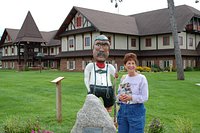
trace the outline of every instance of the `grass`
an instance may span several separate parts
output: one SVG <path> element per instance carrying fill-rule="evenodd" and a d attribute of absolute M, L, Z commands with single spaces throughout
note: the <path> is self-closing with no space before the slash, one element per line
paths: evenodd
<path fill-rule="evenodd" d="M 13 116 L 20 116 L 24 118 L 39 117 L 41 124 L 45 129 L 53 131 L 56 133 L 69 133 L 73 126 L 75 122 L 77 113 L 80 109 L 84 103 L 86 95 L 86 90 L 83 79 L 83 72 L 71 72 L 49 71 L 42 71 L 42 74 L 38 71 L 34 71 L 18 72 L 10 70 L 0 70 L 0 133 L 2 130 L 2 124 L 8 117 Z M 185 72 L 185 80 L 181 81 L 177 80 L 176 73 L 172 72 L 170 73 L 165 72 L 161 73 L 144 73 L 148 80 L 149 86 L 149 100 L 145 104 L 147 110 L 146 114 L 146 127 L 153 118 L 159 118 L 164 124 L 166 128 L 166 133 L 175 133 L 176 124 L 175 123 L 176 118 L 185 118 L 191 121 L 194 133 L 198 133 L 200 130 L 200 117 L 199 112 L 200 108 L 199 104 L 200 98 L 200 87 L 195 85 L 196 83 L 200 83 L 200 72 Z M 60 76 L 66 77 L 62 82 L 62 122 L 58 123 L 56 120 L 56 93 L 55 84 L 49 82 Z M 121 75 L 124 73 L 120 73 L 120 77 Z M 119 80 L 116 82 L 119 83 Z"/>

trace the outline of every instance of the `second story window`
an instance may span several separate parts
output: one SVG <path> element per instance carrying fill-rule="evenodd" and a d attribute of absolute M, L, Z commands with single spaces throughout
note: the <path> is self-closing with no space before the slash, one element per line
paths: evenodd
<path fill-rule="evenodd" d="M 8 49 L 6 47 L 5 49 L 5 53 L 7 56 L 8 52 Z"/>
<path fill-rule="evenodd" d="M 51 54 L 55 53 L 54 52 L 54 48 L 51 48 Z"/>
<path fill-rule="evenodd" d="M 135 38 L 131 38 L 131 47 L 136 47 L 136 39 Z"/>
<path fill-rule="evenodd" d="M 151 47 L 151 38 L 146 38 L 145 42 L 146 40 L 146 47 Z"/>
<path fill-rule="evenodd" d="M 59 47 L 59 53 L 61 53 L 61 47 Z"/>
<path fill-rule="evenodd" d="M 178 37 L 178 42 L 179 46 L 182 46 L 183 44 L 183 37 L 181 36 Z"/>
<path fill-rule="evenodd" d="M 107 36 L 110 44 L 111 46 L 111 36 Z"/>
<path fill-rule="evenodd" d="M 43 53 L 47 54 L 47 48 L 43 48 Z"/>
<path fill-rule="evenodd" d="M 14 48 L 11 49 L 12 54 L 14 54 Z"/>
<path fill-rule="evenodd" d="M 90 37 L 85 37 L 85 46 L 90 46 Z"/>
<path fill-rule="evenodd" d="M 169 36 L 164 36 L 163 39 L 163 46 L 169 45 L 170 44 L 169 41 L 169 39 L 170 41 Z"/>
<path fill-rule="evenodd" d="M 74 46 L 74 40 L 73 39 L 69 39 L 68 42 L 68 44 L 69 48 L 73 48 Z"/>
<path fill-rule="evenodd" d="M 193 38 L 189 38 L 189 46 L 193 46 Z"/>

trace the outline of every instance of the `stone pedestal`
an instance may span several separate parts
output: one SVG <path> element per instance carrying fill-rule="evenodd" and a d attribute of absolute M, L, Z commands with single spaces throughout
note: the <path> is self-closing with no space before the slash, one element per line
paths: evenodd
<path fill-rule="evenodd" d="M 82 108 L 77 114 L 77 118 L 74 126 L 71 131 L 71 133 L 83 133 L 88 130 L 91 133 L 116 133 L 116 129 L 113 121 L 109 114 L 103 105 L 100 99 L 95 96 L 96 95 L 90 94 L 88 95 L 87 96 L 85 102 Z"/>

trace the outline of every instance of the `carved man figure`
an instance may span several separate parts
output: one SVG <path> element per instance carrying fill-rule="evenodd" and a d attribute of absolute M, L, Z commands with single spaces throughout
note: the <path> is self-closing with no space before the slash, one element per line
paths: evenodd
<path fill-rule="evenodd" d="M 114 66 L 105 62 L 109 55 L 110 45 L 108 38 L 104 35 L 100 35 L 96 37 L 93 47 L 93 57 L 95 61 L 96 62 L 90 63 L 86 66 L 86 67 L 84 71 L 84 81 L 88 91 L 88 94 L 93 94 L 97 96 L 97 97 L 101 97 L 103 99 L 104 105 L 108 112 L 111 112 L 112 110 L 112 106 L 114 105 L 115 99 L 114 91 L 112 86 L 111 79 L 110 75 L 111 75 L 116 78 L 119 76 L 116 74 Z"/>

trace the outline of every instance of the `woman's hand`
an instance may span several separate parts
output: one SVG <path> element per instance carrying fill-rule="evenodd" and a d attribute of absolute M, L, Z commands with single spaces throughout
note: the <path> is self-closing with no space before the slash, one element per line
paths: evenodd
<path fill-rule="evenodd" d="M 125 94 L 121 94 L 119 97 L 119 98 L 122 102 L 126 102 L 132 100 L 132 96 Z"/>

